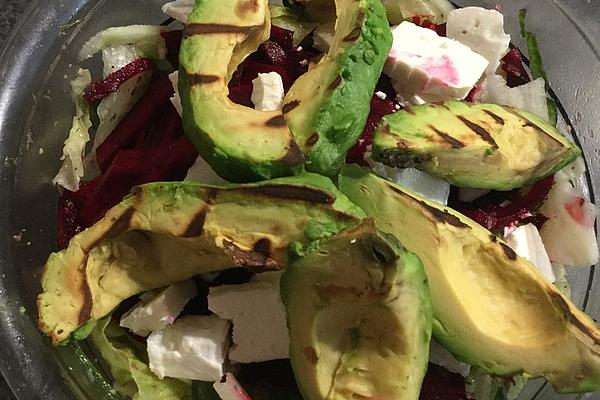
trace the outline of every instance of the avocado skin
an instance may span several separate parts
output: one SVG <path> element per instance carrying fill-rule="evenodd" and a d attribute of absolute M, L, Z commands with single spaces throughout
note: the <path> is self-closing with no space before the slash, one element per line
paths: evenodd
<path fill-rule="evenodd" d="M 284 115 L 297 143 L 306 156 L 306 170 L 328 176 L 334 176 L 343 162 L 346 154 L 359 138 L 364 128 L 370 109 L 370 101 L 392 44 L 392 37 L 384 7 L 379 0 L 338 0 L 335 7 L 343 13 L 353 13 L 355 25 L 336 29 L 334 41 L 329 53 L 313 68 L 297 80 L 286 96 L 284 103 Z M 290 111 L 285 113 L 286 105 L 297 105 Z M 315 88 L 314 82 L 318 83 L 319 88 Z"/>
<path fill-rule="evenodd" d="M 510 190 L 530 185 L 558 171 L 581 155 L 581 150 L 573 143 L 564 137 L 556 128 L 540 118 L 525 111 L 493 104 L 475 104 L 459 101 L 449 101 L 441 103 L 412 106 L 385 117 L 376 131 L 372 147 L 372 159 L 393 167 L 415 167 L 446 180 L 456 186 L 498 190 Z"/>
<path fill-rule="evenodd" d="M 405 188 L 386 181 L 355 165 L 345 166 L 338 180 L 340 190 L 372 217 L 381 231 L 393 234 L 420 257 L 423 262 L 430 284 L 434 318 L 432 335 L 458 359 L 468 363 L 491 375 L 508 376 L 521 373 L 527 378 L 544 377 L 558 393 L 576 393 L 600 390 L 600 329 L 593 320 L 567 299 L 526 260 L 518 256 L 501 240 L 469 218 L 445 206 L 429 201 Z"/>
<path fill-rule="evenodd" d="M 107 315 L 122 301 L 143 291 L 161 287 L 205 273 L 215 272 L 237 266 L 258 270 L 281 269 L 288 263 L 287 250 L 289 243 L 295 241 L 305 242 L 305 228 L 312 223 L 326 223 L 331 230 L 338 232 L 357 225 L 364 214 L 349 202 L 327 178 L 311 174 L 245 185 L 210 186 L 192 182 L 153 183 L 134 188 L 131 195 L 106 213 L 104 218 L 72 239 L 66 249 L 49 255 L 41 279 L 43 292 L 38 296 L 38 327 L 58 344 L 66 339 L 81 326 Z"/>
<path fill-rule="evenodd" d="M 417 400 L 427 367 L 431 334 L 432 313 L 429 290 L 422 263 L 416 255 L 405 250 L 394 236 L 379 233 L 374 227 L 372 220 L 365 220 L 361 225 L 324 240 L 308 254 L 291 262 L 284 272 L 281 282 L 281 297 L 286 308 L 290 335 L 290 359 L 299 388 L 305 400 L 371 398 Z"/>

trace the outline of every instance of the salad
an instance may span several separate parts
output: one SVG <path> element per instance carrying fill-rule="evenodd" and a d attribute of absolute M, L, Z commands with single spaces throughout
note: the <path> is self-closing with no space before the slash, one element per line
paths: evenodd
<path fill-rule="evenodd" d="M 82 351 L 78 343 L 85 340 L 102 362 L 94 377 L 107 383 L 106 398 L 163 399 L 516 399 L 528 380 L 542 377 L 559 393 L 591 392 L 600 389 L 600 328 L 571 302 L 565 268 L 586 268 L 599 261 L 595 230 L 596 208 L 574 183 L 586 171 L 580 148 L 557 129 L 557 106 L 547 94 L 548 85 L 534 34 L 526 28 L 526 9 L 520 14 L 521 34 L 528 44 L 529 66 L 519 49 L 511 47 L 501 11 L 472 7 L 456 9 L 445 0 L 298 0 L 279 3 L 262 0 L 175 0 L 162 8 L 170 18 L 165 24 L 113 27 L 94 35 L 80 50 L 82 65 L 93 56 L 102 58 L 102 77 L 82 68 L 71 84 L 75 111 L 55 183 L 59 189 L 57 250 L 46 261 L 38 303 L 39 327 L 54 343 Z"/>

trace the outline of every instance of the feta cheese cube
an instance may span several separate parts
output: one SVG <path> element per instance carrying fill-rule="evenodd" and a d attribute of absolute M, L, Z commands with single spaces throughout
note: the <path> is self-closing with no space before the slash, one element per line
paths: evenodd
<path fill-rule="evenodd" d="M 162 8 L 162 12 L 170 17 L 171 17 L 184 24 L 186 23 L 188 18 L 192 11 L 195 0 L 176 0 L 164 4 Z"/>
<path fill-rule="evenodd" d="M 477 7 L 466 7 L 453 10 L 448 14 L 447 21 L 447 37 L 454 39 L 467 46 L 487 59 L 489 63 L 486 71 L 491 74 L 495 73 L 498 68 L 501 59 L 508 51 L 511 37 L 504 32 L 504 18 L 502 14 L 496 10 Z"/>
<path fill-rule="evenodd" d="M 148 299 L 143 299 L 142 302 L 123 315 L 120 321 L 120 326 L 127 328 L 137 335 L 142 336 L 147 336 L 152 332 L 163 328 L 172 323 L 182 311 L 184 307 L 197 293 L 196 284 L 191 280 L 172 285 Z"/>
<path fill-rule="evenodd" d="M 454 99 L 464 99 L 480 78 L 488 65 L 488 61 L 484 57 L 457 41 L 437 35 L 433 30 L 421 27 L 406 21 L 393 28 L 393 44 L 383 71 L 392 78 L 392 82 L 401 101 L 405 104 L 417 104 Z"/>
<path fill-rule="evenodd" d="M 270 72 L 268 73 L 259 73 L 257 78 L 252 81 L 253 89 L 251 96 L 251 100 L 257 110 L 264 111 L 273 111 L 281 109 L 283 105 L 284 94 L 284 90 L 282 78 L 277 72 Z"/>
<path fill-rule="evenodd" d="M 180 116 L 182 116 L 182 107 L 181 100 L 178 87 L 178 83 L 179 77 L 178 78 L 179 71 L 175 71 L 168 76 L 172 84 L 174 89 L 174 93 L 170 100 Z"/>
<path fill-rule="evenodd" d="M 333 42 L 335 26 L 334 23 L 329 23 L 320 25 L 314 30 L 313 35 L 313 46 L 317 49 L 324 53 L 328 52 Z"/>
<path fill-rule="evenodd" d="M 588 267 L 598 262 L 599 252 L 594 224 L 598 213 L 596 206 L 589 201 L 581 190 L 572 186 L 567 176 L 561 171 L 555 175 L 555 183 L 549 194 L 547 199 L 540 208 L 540 212 L 549 218 L 542 228 L 540 233 L 552 262 L 564 265 L 583 267 Z"/>
<path fill-rule="evenodd" d="M 365 155 L 365 159 L 376 174 L 396 184 L 402 185 L 419 194 L 438 203 L 446 205 L 449 197 L 451 185 L 442 179 L 432 176 L 427 173 L 414 168 L 396 168 L 387 166 L 382 163 L 373 161 L 370 157 L 370 153 L 368 151 Z"/>
<path fill-rule="evenodd" d="M 223 374 L 223 367 L 229 342 L 229 334 L 230 322 L 214 316 L 189 316 L 179 319 L 169 326 L 161 330 L 153 332 L 147 339 L 147 347 L 150 369 L 161 379 L 168 377 L 214 382 L 220 380 Z"/>
<path fill-rule="evenodd" d="M 228 372 L 222 378 L 219 382 L 215 382 L 213 386 L 216 392 L 222 400 L 252 400 L 252 399 L 243 388 L 237 380 L 234 375 Z"/>
<path fill-rule="evenodd" d="M 535 225 L 531 224 L 527 224 L 522 226 L 517 227 L 508 234 L 504 239 L 511 248 L 520 256 L 531 262 L 550 282 L 554 283 L 556 279 L 550 260 L 541 237 Z"/>
<path fill-rule="evenodd" d="M 508 106 L 528 111 L 542 118 L 547 121 L 549 120 L 545 86 L 545 82 L 543 78 L 539 78 L 531 82 L 514 88 L 510 88 L 503 77 L 496 75 L 488 75 L 482 82 L 481 89 L 475 96 L 476 102 L 491 103 Z"/>
<path fill-rule="evenodd" d="M 287 327 L 285 310 L 280 298 L 279 287 L 280 272 L 257 274 L 255 279 L 245 284 L 239 285 L 226 285 L 211 288 L 208 297 L 209 309 L 222 318 L 231 320 L 233 324 L 233 345 L 230 350 L 229 357 L 233 362 L 247 363 L 289 358 L 289 335 Z"/>

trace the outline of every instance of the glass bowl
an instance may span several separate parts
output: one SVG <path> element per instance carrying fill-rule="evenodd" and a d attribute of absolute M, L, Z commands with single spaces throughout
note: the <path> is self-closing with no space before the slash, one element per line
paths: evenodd
<path fill-rule="evenodd" d="M 0 180 L 2 187 L 0 194 L 0 369 L 18 398 L 24 400 L 97 399 L 114 397 L 96 379 L 94 367 L 70 347 L 53 348 L 37 329 L 35 299 L 39 291 L 39 274 L 48 254 L 55 249 L 56 193 L 51 181 L 58 168 L 63 142 L 69 130 L 72 116 L 69 82 L 76 74 L 78 49 L 91 35 L 107 27 L 137 23 L 161 23 L 165 18 L 159 8 L 166 0 L 101 0 L 67 0 L 45 1 L 33 1 L 3 52 L 0 68 Z M 499 3 L 507 19 L 506 28 L 512 35 L 515 45 L 526 48 L 518 33 L 518 8 L 529 7 L 528 28 L 537 34 L 550 83 L 560 106 L 563 132 L 570 131 L 583 148 L 589 173 L 581 184 L 589 189 L 589 196 L 594 202 L 594 190 L 600 190 L 600 141 L 596 133 L 600 123 L 600 23 L 600 8 L 582 0 L 489 0 L 479 1 L 456 1 L 460 6 L 479 5 L 492 9 Z M 575 302 L 596 319 L 600 318 L 600 279 L 592 269 L 568 269 Z M 588 398 L 600 400 L 600 394 L 559 396 L 539 379 L 530 383 L 520 399 L 549 400 Z"/>

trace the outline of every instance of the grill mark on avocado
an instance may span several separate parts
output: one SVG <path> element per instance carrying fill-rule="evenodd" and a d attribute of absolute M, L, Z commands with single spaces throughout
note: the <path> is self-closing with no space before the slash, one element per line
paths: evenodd
<path fill-rule="evenodd" d="M 191 23 L 186 25 L 183 33 L 183 37 L 186 38 L 196 35 L 213 34 L 248 34 L 254 30 L 262 27 L 262 25 L 244 26 L 240 26 L 228 24 L 213 24 Z"/>
<path fill-rule="evenodd" d="M 279 127 L 286 126 L 286 122 L 284 116 L 282 115 L 278 115 L 271 118 L 265 122 L 265 126 L 270 127 Z"/>
<path fill-rule="evenodd" d="M 291 111 L 300 105 L 300 101 L 299 100 L 295 100 L 291 102 L 286 104 L 285 103 L 282 109 L 282 114 L 285 114 Z"/>
<path fill-rule="evenodd" d="M 90 320 L 93 303 L 92 295 L 91 290 L 87 281 L 86 271 L 87 267 L 88 256 L 86 253 L 85 259 L 83 263 L 84 266 L 82 276 L 82 280 L 80 289 L 82 293 L 82 304 L 79 315 L 78 320 L 79 325 L 83 325 L 85 323 Z"/>
<path fill-rule="evenodd" d="M 508 258 L 513 261 L 517 259 L 517 255 L 512 248 L 510 248 L 507 244 L 503 243 L 500 242 L 500 246 L 501 246 L 504 253 L 507 257 Z"/>
<path fill-rule="evenodd" d="M 357 27 L 351 31 L 343 40 L 345 42 L 350 42 L 355 41 L 361 36 L 362 32 L 362 27 Z"/>
<path fill-rule="evenodd" d="M 465 147 L 465 144 L 459 140 L 453 137 L 446 133 L 439 130 L 432 125 L 430 124 L 427 126 L 432 130 L 446 142 L 450 144 L 454 149 L 459 149 Z"/>
<path fill-rule="evenodd" d="M 339 74 L 328 87 L 328 90 L 332 91 L 336 89 L 342 82 L 342 78 Z"/>
<path fill-rule="evenodd" d="M 124 232 L 130 227 L 131 219 L 135 211 L 135 207 L 131 207 L 126 210 L 118 217 L 112 221 L 113 223 L 111 227 L 102 235 L 100 235 L 89 247 L 82 249 L 87 253 L 92 249 L 97 246 L 100 242 L 106 239 L 110 239 L 114 238 Z"/>
<path fill-rule="evenodd" d="M 334 195 L 322 190 L 313 188 L 282 184 L 265 184 L 254 187 L 250 187 L 246 189 L 251 193 L 279 199 L 305 201 L 311 203 L 322 204 L 326 204 L 330 205 L 334 203 L 336 199 Z"/>
<path fill-rule="evenodd" d="M 186 238 L 197 237 L 202 235 L 205 221 L 208 211 L 209 207 L 205 205 L 196 215 L 192 218 L 190 223 L 181 237 Z"/>
<path fill-rule="evenodd" d="M 244 250 L 231 241 L 225 240 L 223 242 L 224 248 L 227 253 L 232 259 L 236 265 L 256 269 L 280 269 L 281 265 L 271 258 L 254 250 Z"/>
<path fill-rule="evenodd" d="M 266 238 L 261 238 L 253 245 L 253 249 L 254 251 L 263 255 L 266 257 L 269 257 L 271 253 L 271 243 L 270 239 Z"/>
<path fill-rule="evenodd" d="M 457 118 L 462 122 L 470 129 L 474 132 L 493 147 L 497 149 L 498 147 L 497 143 L 496 143 L 491 135 L 486 129 L 479 125 L 475 123 L 460 115 L 457 115 Z"/>
<path fill-rule="evenodd" d="M 241 2 L 238 7 L 242 14 L 247 13 L 254 12 L 254 13 L 258 11 L 259 7 L 258 0 L 247 0 Z"/>
<path fill-rule="evenodd" d="M 502 125 L 506 124 L 505 123 L 504 119 L 499 116 L 491 111 L 484 109 L 483 111 L 488 115 L 494 119 L 498 124 Z"/>
<path fill-rule="evenodd" d="M 569 306 L 563 296 L 556 292 L 551 291 L 549 295 L 551 299 L 561 310 L 566 319 L 574 326 L 583 333 L 593 340 L 596 345 L 600 345 L 600 338 L 596 332 L 582 321 L 571 311 Z"/>
<path fill-rule="evenodd" d="M 195 74 L 188 74 L 188 81 L 190 86 L 195 86 L 199 85 L 212 83 L 216 82 L 220 80 L 220 77 L 215 75 Z"/>
<path fill-rule="evenodd" d="M 307 139 L 306 144 L 308 146 L 313 146 L 319 139 L 319 134 L 316 132 L 315 132 Z"/>
<path fill-rule="evenodd" d="M 430 213 L 434 218 L 440 222 L 449 224 L 456 227 L 461 228 L 471 229 L 471 227 L 462 221 L 457 217 L 445 211 L 440 210 L 427 204 L 426 202 L 418 200 L 398 189 L 391 184 L 387 183 L 388 188 L 394 192 L 404 197 L 408 197 Z"/>
<path fill-rule="evenodd" d="M 305 160 L 305 156 L 304 155 L 294 140 L 292 139 L 290 142 L 287 153 L 282 157 L 282 161 L 289 166 L 295 166 L 303 164 Z"/>

